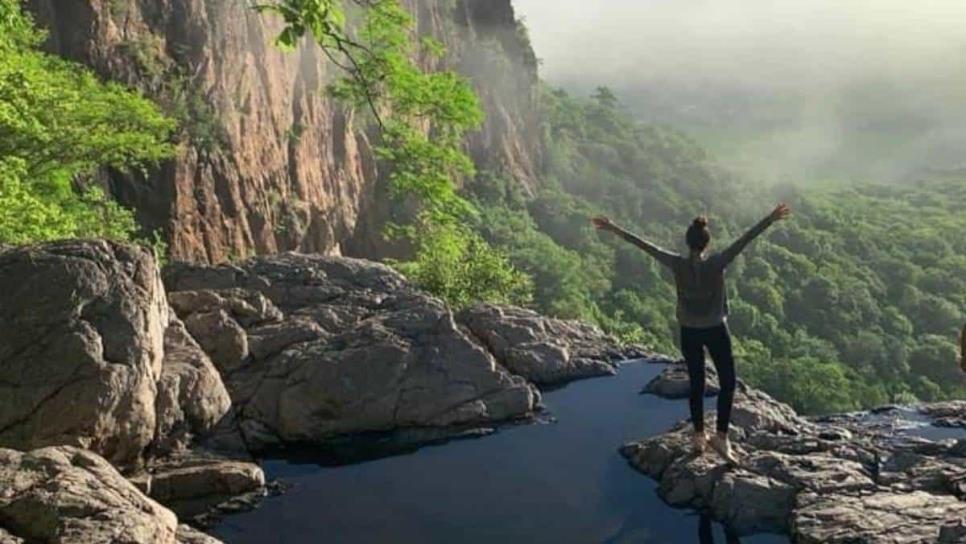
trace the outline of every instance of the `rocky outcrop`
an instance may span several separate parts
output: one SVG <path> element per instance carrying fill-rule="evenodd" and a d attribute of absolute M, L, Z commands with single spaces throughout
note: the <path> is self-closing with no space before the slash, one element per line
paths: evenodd
<path fill-rule="evenodd" d="M 25 450 L 51 445 L 74 445 L 94 450 L 116 463 L 129 463 L 154 439 L 156 418 L 155 408 L 156 384 L 163 372 L 163 338 L 168 319 L 168 307 L 153 256 L 144 249 L 106 242 L 67 242 L 0 250 L 0 441 L 0 445 Z"/>
<path fill-rule="evenodd" d="M 164 353 L 161 376 L 157 384 L 156 408 L 157 416 L 157 427 L 151 453 L 156 456 L 184 449 L 197 437 L 204 435 L 216 426 L 231 406 L 231 400 L 218 372 L 206 354 L 187 331 L 184 325 L 172 312 L 171 320 L 164 334 Z"/>
<path fill-rule="evenodd" d="M 883 492 L 865 496 L 805 497 L 795 513 L 792 527 L 798 544 L 844 544 L 858 542 L 934 543 L 939 542 L 964 542 L 953 533 L 966 515 L 966 503 L 947 496 L 938 496 L 924 492 L 898 493 Z"/>
<path fill-rule="evenodd" d="M 793 410 L 762 393 L 739 383 L 731 435 L 741 463 L 731 468 L 713 454 L 694 455 L 690 446 L 690 424 L 682 423 L 663 435 L 627 444 L 620 450 L 633 467 L 659 481 L 659 494 L 671 505 L 704 510 L 741 533 L 780 532 L 791 534 L 795 542 L 809 543 L 828 542 L 940 542 L 956 542 L 966 510 L 965 492 L 966 440 L 931 441 L 911 435 L 896 435 L 861 416 L 852 416 L 806 420 L 796 415 Z M 920 414 L 940 413 L 941 406 L 923 408 Z"/>
<path fill-rule="evenodd" d="M 128 478 L 142 492 L 171 509 L 181 518 L 195 518 L 228 501 L 250 493 L 255 499 L 261 496 L 266 484 L 264 471 L 254 463 L 224 457 L 211 453 L 198 450 L 192 451 L 182 450 L 169 456 L 154 460 L 142 471 Z"/>
<path fill-rule="evenodd" d="M 58 54 L 91 66 L 100 76 L 137 87 L 156 98 L 178 117 L 183 133 L 178 157 L 145 176 L 108 172 L 107 187 L 123 203 L 136 209 L 139 220 L 148 230 L 162 229 L 174 258 L 219 263 L 234 257 L 291 250 L 376 257 L 386 250 L 381 231 L 386 215 L 384 180 L 364 126 L 350 110 L 325 94 L 324 87 L 340 74 L 315 45 L 286 54 L 271 44 L 280 29 L 278 19 L 255 12 L 248 3 L 217 0 L 174 0 L 163 2 L 136 2 L 132 0 L 30 0 L 26 2 L 40 24 L 50 30 L 48 47 Z M 510 0 L 407 0 L 403 3 L 414 15 L 420 32 L 438 37 L 450 51 L 439 67 L 457 69 L 478 84 L 487 117 L 483 129 L 470 136 L 468 147 L 481 170 L 493 171 L 532 187 L 540 159 L 536 59 L 523 32 L 519 31 Z"/>
<path fill-rule="evenodd" d="M 619 361 L 653 356 L 641 348 L 623 346 L 597 328 L 586 323 L 549 318 L 532 311 L 518 307 L 484 304 L 462 311 L 456 318 L 496 356 L 498 362 L 512 372 L 540 385 L 552 385 L 583 378 L 616 374 L 616 365 Z"/>
<path fill-rule="evenodd" d="M 690 392 L 690 381 L 687 367 L 682 361 L 667 366 L 663 371 L 644 386 L 641 391 L 642 394 L 650 394 L 669 399 L 689 398 Z M 706 377 L 705 396 L 715 396 L 720 390 L 717 373 L 713 366 L 706 365 L 705 373 Z"/>
<path fill-rule="evenodd" d="M 179 524 L 175 514 L 144 495 L 121 475 L 104 459 L 91 452 L 71 447 L 51 447 L 24 453 L 0 448 L 0 542 L 33 542 L 102 544 L 169 544 L 193 542 L 211 544 L 219 541 Z"/>
<path fill-rule="evenodd" d="M 540 395 L 526 381 L 497 365 L 492 355 L 457 324 L 452 313 L 442 302 L 411 287 L 398 273 L 383 265 L 354 259 L 289 254 L 252 260 L 242 264 L 213 267 L 175 263 L 164 271 L 173 306 L 201 344 L 221 354 L 215 358 L 234 402 L 234 417 L 247 447 L 256 449 L 283 443 L 324 443 L 340 435 L 411 428 L 456 428 L 524 417 L 535 409 Z"/>
<path fill-rule="evenodd" d="M 9 498 L 11 511 L 0 511 L 0 525 L 7 525 L 7 516 L 13 516 L 7 531 L 28 541 L 75 542 L 111 541 L 108 535 L 118 533 L 116 542 L 173 542 L 176 537 L 204 543 L 204 537 L 178 527 L 172 513 L 148 508 L 139 496 L 115 489 L 114 472 L 106 473 L 97 452 L 128 473 L 149 460 L 147 483 L 156 482 L 154 497 L 166 504 L 217 502 L 236 492 L 249 492 L 263 487 L 265 478 L 256 464 L 225 459 L 199 461 L 199 454 L 187 455 L 185 449 L 214 428 L 229 410 L 231 401 L 217 369 L 168 306 L 158 268 L 150 252 L 137 247 L 100 241 L 68 241 L 0 251 L 0 446 L 26 450 L 46 446 L 80 446 L 94 452 L 66 448 L 39 450 L 26 454 L 4 449 L 6 467 L 0 469 L 0 502 Z M 63 490 L 64 504 L 33 504 L 15 490 L 7 495 L 4 479 L 26 478 L 36 503 L 55 486 L 81 478 L 80 487 Z M 78 526 L 59 526 L 54 516 L 58 508 L 71 509 L 75 492 L 91 493 L 89 513 L 77 509 Z M 116 507 L 143 510 L 150 519 L 134 520 L 119 529 L 113 525 L 126 523 L 122 511 L 116 519 L 95 515 L 98 508 Z M 93 480 L 77 470 L 92 467 Z M 33 464 L 47 472 L 32 475 Z M 158 533 L 155 541 L 141 535 Z M 29 507 L 38 511 L 20 512 Z M 53 483 L 39 482 L 48 477 Z"/>
<path fill-rule="evenodd" d="M 0 446 L 25 450 L 54 445 L 72 445 L 90 449 L 122 467 L 136 464 L 146 452 L 155 457 L 187 446 L 195 436 L 204 435 L 216 425 L 229 409 L 230 399 L 217 370 L 169 308 L 156 263 L 148 249 L 101 241 L 69 241 L 0 251 Z"/>

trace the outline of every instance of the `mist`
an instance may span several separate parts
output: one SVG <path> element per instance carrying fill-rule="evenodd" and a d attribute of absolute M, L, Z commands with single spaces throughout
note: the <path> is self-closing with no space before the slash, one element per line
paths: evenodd
<path fill-rule="evenodd" d="M 966 3 L 959 0 L 716 0 L 515 0 L 515 7 L 528 26 L 544 80 L 582 94 L 599 85 L 610 86 L 641 121 L 668 124 L 687 131 L 738 170 L 761 179 L 791 181 L 833 177 L 855 179 L 906 179 L 924 170 L 962 168 L 966 136 Z"/>

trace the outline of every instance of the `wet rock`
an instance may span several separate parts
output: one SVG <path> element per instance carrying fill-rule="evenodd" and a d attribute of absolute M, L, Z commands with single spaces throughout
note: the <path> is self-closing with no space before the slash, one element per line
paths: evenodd
<path fill-rule="evenodd" d="M 221 544 L 221 541 L 196 529 L 186 524 L 183 524 L 178 527 L 176 535 L 177 543 L 180 544 Z"/>
<path fill-rule="evenodd" d="M 943 526 L 940 532 L 939 544 L 961 544 L 966 541 L 966 519 L 961 519 Z"/>
<path fill-rule="evenodd" d="M 650 355 L 639 347 L 622 347 L 612 338 L 595 327 L 580 322 L 547 318 L 530 310 L 509 306 L 486 304 L 466 309 L 456 318 L 463 325 L 491 351 L 499 362 L 513 373 L 541 385 L 559 384 L 576 379 L 616 373 L 615 362 Z"/>
<path fill-rule="evenodd" d="M 168 324 L 168 307 L 152 253 L 142 248 L 102 241 L 70 241 L 0 250 L 0 445 L 24 450 L 50 445 L 75 445 L 93 450 L 120 464 L 133 462 L 154 437 L 156 418 L 155 402 L 156 382 L 162 375 L 164 331 Z"/>
<path fill-rule="evenodd" d="M 179 453 L 153 462 L 141 473 L 129 478 L 141 491 L 174 511 L 179 517 L 188 518 L 197 516 L 218 505 L 235 497 L 264 489 L 265 483 L 264 471 L 257 465 L 250 462 L 228 458 L 200 451 Z"/>
<path fill-rule="evenodd" d="M 658 481 L 658 494 L 671 505 L 701 509 L 740 533 L 771 532 L 791 533 L 795 542 L 938 542 L 941 528 L 947 541 L 957 541 L 960 529 L 954 522 L 963 519 L 966 460 L 960 454 L 961 442 L 952 440 L 937 442 L 914 436 L 896 436 L 879 428 L 874 417 L 863 427 L 863 418 L 856 414 L 807 420 L 798 416 L 791 408 L 754 389 L 740 385 L 731 436 L 740 464 L 730 468 L 715 454 L 695 455 L 690 448 L 691 427 L 684 421 L 662 435 L 624 445 L 620 451 L 632 466 Z M 714 413 L 706 414 L 706 427 L 714 420 Z"/>
<path fill-rule="evenodd" d="M 8 534 L 28 542 L 111 544 L 172 544 L 177 542 L 178 520 L 174 513 L 147 497 L 117 472 L 106 460 L 91 452 L 72 447 L 49 447 L 25 453 L 0 448 L 0 520 Z"/>
<path fill-rule="evenodd" d="M 644 386 L 641 392 L 643 394 L 650 394 L 669 399 L 675 399 L 688 398 L 690 394 L 690 383 L 688 371 L 685 364 L 681 363 L 669 366 Z M 712 396 L 717 395 L 720 389 L 716 371 L 709 364 L 706 368 L 706 375 L 705 396 Z"/>
<path fill-rule="evenodd" d="M 950 401 L 923 405 L 918 408 L 920 412 L 933 420 L 932 423 L 937 426 L 961 428 L 966 428 L 966 401 Z"/>
<path fill-rule="evenodd" d="M 942 528 L 966 517 L 966 504 L 952 497 L 934 495 L 922 492 L 904 494 L 880 493 L 860 497 L 846 496 L 805 496 L 800 499 L 801 506 L 796 509 L 792 524 L 792 533 L 796 542 L 804 544 L 841 544 L 858 542 L 931 543 L 939 541 Z"/>
<path fill-rule="evenodd" d="M 495 363 L 492 355 L 456 324 L 452 313 L 442 302 L 411 287 L 401 275 L 384 265 L 354 259 L 291 254 L 254 259 L 243 264 L 212 267 L 176 263 L 165 270 L 165 280 L 175 299 L 178 292 L 191 291 L 190 299 L 196 301 L 204 291 L 231 292 L 235 298 L 252 299 L 240 291 L 256 292 L 284 313 L 269 320 L 240 322 L 222 305 L 217 322 L 232 320 L 230 335 L 211 334 L 216 341 L 241 345 L 237 338 L 245 337 L 245 359 L 225 366 L 226 384 L 234 402 L 233 419 L 244 444 L 256 449 L 282 443 L 324 443 L 342 435 L 409 428 L 456 428 L 528 416 L 537 405 L 540 395 L 522 378 L 511 374 Z M 208 310 L 214 306 L 184 302 L 181 310 Z M 204 312 L 187 316 L 189 329 L 193 318 L 212 314 Z M 231 356 L 238 361 L 242 349 Z M 221 352 L 228 351 L 212 343 Z"/>
<path fill-rule="evenodd" d="M 736 531 L 747 533 L 764 532 L 787 532 L 789 515 L 791 514 L 797 490 L 794 486 L 768 477 L 753 473 L 724 473 L 715 484 L 710 509 L 715 518 L 725 523 Z"/>

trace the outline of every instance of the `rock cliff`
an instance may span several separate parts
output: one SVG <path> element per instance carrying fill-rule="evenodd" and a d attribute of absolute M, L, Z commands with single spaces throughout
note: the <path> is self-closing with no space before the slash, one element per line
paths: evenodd
<path fill-rule="evenodd" d="M 380 233 L 385 211 L 385 192 L 366 132 L 350 111 L 323 94 L 323 87 L 338 74 L 313 44 L 286 55 L 271 44 L 279 29 L 275 19 L 255 13 L 247 2 L 212 0 L 169 0 L 154 2 L 131 0 L 27 1 L 40 24 L 50 30 L 49 49 L 90 66 L 103 77 L 132 85 L 159 99 L 182 122 L 184 142 L 177 157 L 144 176 L 106 172 L 106 183 L 119 200 L 134 208 L 146 229 L 163 229 L 175 259 L 218 263 L 230 258 L 289 250 L 374 257 L 385 251 Z M 421 33 L 434 35 L 449 47 L 444 64 L 468 76 L 480 93 L 487 116 L 484 128 L 470 137 L 467 145 L 480 168 L 502 172 L 528 185 L 533 183 L 540 151 L 536 104 L 536 61 L 525 35 L 518 29 L 510 0 L 406 0 Z"/>
<path fill-rule="evenodd" d="M 875 414 L 851 414 L 813 419 L 800 418 L 790 407 L 740 383 L 734 410 L 731 436 L 741 462 L 732 468 L 713 454 L 695 455 L 690 446 L 691 424 L 684 422 L 662 435 L 626 444 L 620 450 L 633 467 L 659 481 L 658 493 L 669 505 L 702 510 L 741 533 L 776 532 L 789 534 L 795 543 L 960 543 L 966 541 L 963 521 L 966 516 L 966 439 L 930 440 L 913 432 L 899 432 L 904 421 L 941 426 L 962 426 L 966 403 L 957 402 L 910 408 L 886 408 Z M 661 395 L 676 392 L 677 373 L 671 368 L 655 381 L 668 384 L 652 383 L 648 391 Z"/>

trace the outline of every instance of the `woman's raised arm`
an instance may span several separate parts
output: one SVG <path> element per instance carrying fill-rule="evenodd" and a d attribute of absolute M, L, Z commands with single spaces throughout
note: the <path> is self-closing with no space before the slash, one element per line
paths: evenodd
<path fill-rule="evenodd" d="M 721 253 L 723 266 L 727 266 L 731 262 L 747 247 L 747 245 L 761 234 L 770 226 L 774 223 L 790 216 L 791 210 L 787 204 L 781 203 L 770 214 L 744 234 Z"/>
<path fill-rule="evenodd" d="M 666 266 L 671 267 L 675 259 L 679 258 L 679 256 L 645 240 L 623 229 L 615 224 L 607 217 L 600 216 L 592 218 L 592 222 L 597 229 L 611 232 L 638 247 Z"/>

